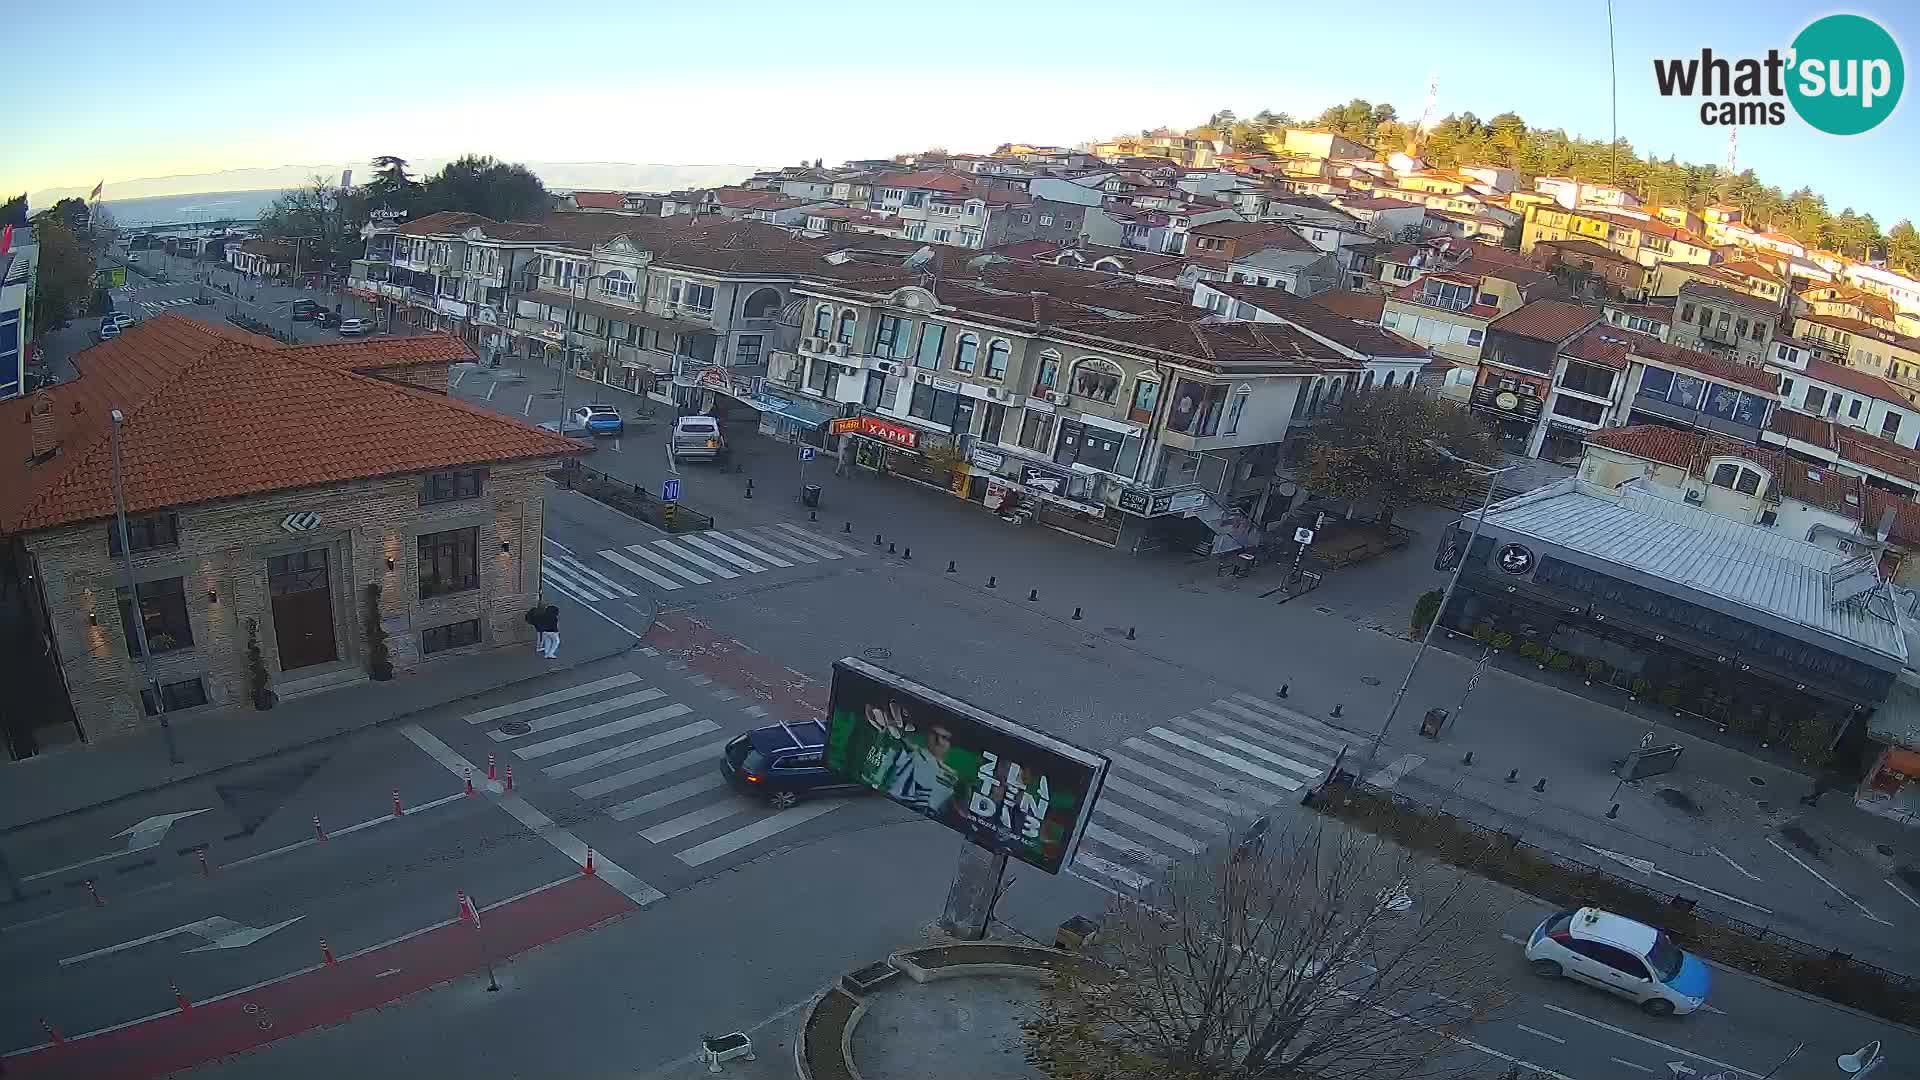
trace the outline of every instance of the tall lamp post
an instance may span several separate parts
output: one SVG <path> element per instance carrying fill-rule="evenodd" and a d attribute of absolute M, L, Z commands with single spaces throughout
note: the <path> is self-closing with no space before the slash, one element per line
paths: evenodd
<path fill-rule="evenodd" d="M 1435 624 L 1443 616 L 1454 592 L 1469 554 L 1480 533 L 1486 512 L 1492 501 L 1497 480 L 1501 474 L 1523 467 L 1518 464 L 1492 469 L 1461 457 L 1430 441 L 1428 447 L 1442 457 L 1473 471 L 1485 471 L 1488 478 L 1486 491 L 1465 548 L 1457 559 L 1435 615 Z M 1414 677 L 1433 639 L 1433 627 L 1429 626 L 1400 686 L 1396 692 L 1384 721 L 1370 743 L 1367 756 L 1367 766 L 1372 766 L 1385 735 L 1391 726 Z"/>
<path fill-rule="evenodd" d="M 182 764 L 170 725 L 163 696 L 156 675 L 133 570 L 121 469 L 121 428 L 124 421 L 123 413 L 115 407 L 110 414 L 112 487 L 115 504 L 116 527 L 128 600 L 129 622 L 143 665 L 147 690 L 152 696 L 154 709 L 162 731 L 170 763 L 176 765 Z"/>

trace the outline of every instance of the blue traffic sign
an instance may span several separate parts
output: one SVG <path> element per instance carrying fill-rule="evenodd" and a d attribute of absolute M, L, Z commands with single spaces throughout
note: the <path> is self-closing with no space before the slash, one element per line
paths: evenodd
<path fill-rule="evenodd" d="M 814 460 L 816 453 L 815 449 L 811 447 L 802 447 L 800 450 L 800 460 L 804 462 Z"/>
<path fill-rule="evenodd" d="M 676 478 L 667 478 L 662 482 L 661 495 L 662 501 L 669 503 L 676 503 L 680 497 L 680 480 Z"/>

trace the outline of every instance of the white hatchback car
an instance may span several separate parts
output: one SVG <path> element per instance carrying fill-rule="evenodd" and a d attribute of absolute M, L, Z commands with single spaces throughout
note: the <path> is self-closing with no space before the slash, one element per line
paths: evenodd
<path fill-rule="evenodd" d="M 1645 1012 L 1659 1016 L 1691 1013 L 1704 1005 L 1710 989 L 1710 974 L 1705 962 L 1677 947 L 1667 935 L 1653 927 L 1591 906 L 1553 914 L 1536 928 L 1526 944 L 1525 955 L 1536 973 L 1550 977 L 1563 976 L 1594 985 L 1637 1002 Z"/>

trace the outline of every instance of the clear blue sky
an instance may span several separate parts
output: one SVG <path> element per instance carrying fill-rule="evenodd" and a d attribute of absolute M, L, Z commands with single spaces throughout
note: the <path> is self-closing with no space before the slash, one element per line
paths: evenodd
<path fill-rule="evenodd" d="M 0 188 L 12 191 L 243 167 L 359 161 L 384 152 L 422 160 L 477 150 L 513 160 L 755 164 L 882 155 L 936 145 L 980 151 L 1006 140 L 1071 143 L 1146 126 L 1197 124 L 1216 108 L 1308 114 L 1358 95 L 1418 115 L 1430 75 L 1439 75 L 1440 112 L 1516 110 L 1531 123 L 1604 139 L 1609 130 L 1606 10 L 1602 0 L 1326 3 L 1226 0 L 1190 5 L 979 0 L 965 4 L 595 2 L 543 4 L 481 0 L 284 5 L 230 0 L 99 0 L 80 9 L 39 0 L 9 20 L 15 42 L 70 42 L 72 47 L 15 49 L 1 75 L 10 111 Z M 1700 125 L 1695 106 L 1657 97 L 1651 58 L 1696 53 L 1704 44 L 1733 57 L 1785 46 L 1808 20 L 1834 10 L 1856 10 L 1890 27 L 1914 66 L 1920 6 L 1876 0 L 1842 9 L 1764 0 L 1617 0 L 1620 132 L 1643 151 L 1717 164 L 1725 157 L 1725 132 Z M 1784 189 L 1811 184 L 1837 210 L 1848 205 L 1874 213 L 1884 225 L 1920 214 L 1912 180 L 1920 118 L 1911 99 L 1881 128 L 1850 140 L 1822 135 L 1801 124 L 1741 130 L 1740 163 Z"/>

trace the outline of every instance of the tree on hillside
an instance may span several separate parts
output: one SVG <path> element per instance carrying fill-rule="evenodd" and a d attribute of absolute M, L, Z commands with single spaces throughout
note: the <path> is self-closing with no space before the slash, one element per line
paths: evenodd
<path fill-rule="evenodd" d="M 1890 266 L 1903 269 L 1908 273 L 1920 272 L 1920 235 L 1910 220 L 1903 219 L 1892 227 L 1887 236 L 1887 260 Z"/>
<path fill-rule="evenodd" d="M 1060 971 L 1046 989 L 1038 1015 L 1024 1023 L 1028 1061 L 1054 1080 L 1248 1080 L 1295 1077 L 1335 1080 L 1405 1080 L 1462 1075 L 1475 1065 L 1456 1051 L 1448 1030 L 1483 1018 L 1501 1006 L 1497 906 L 1485 882 L 1420 860 L 1380 838 L 1316 820 L 1300 822 L 1175 865 L 1142 902 L 1118 898 L 1108 909 L 1088 962 Z"/>
<path fill-rule="evenodd" d="M 10 225 L 23 226 L 28 223 L 28 211 L 27 196 L 23 193 L 7 200 L 4 204 L 0 204 L 0 226 Z"/>
<path fill-rule="evenodd" d="M 547 209 L 551 199 L 539 178 L 523 165 L 500 162 L 489 156 L 466 155 L 446 165 L 423 184 L 422 202 L 429 212 L 456 211 L 478 214 L 497 221 L 524 220 Z"/>
<path fill-rule="evenodd" d="M 35 216 L 32 221 L 38 252 L 38 264 L 33 323 L 36 328 L 51 327 L 79 312 L 92 293 L 95 262 L 73 231 L 65 225 L 56 209 L 48 209 Z"/>
<path fill-rule="evenodd" d="M 1324 421 L 1310 431 L 1306 464 L 1300 480 L 1315 496 L 1381 506 L 1380 520 L 1389 522 L 1400 507 L 1423 503 L 1452 504 L 1476 497 L 1485 484 L 1485 476 L 1448 459 L 1434 450 L 1435 444 L 1464 459 L 1486 465 L 1500 460 L 1499 442 L 1480 417 L 1458 404 L 1422 393 L 1395 388 L 1347 394 Z"/>
<path fill-rule="evenodd" d="M 315 175 L 304 186 L 283 192 L 259 217 L 258 227 L 263 236 L 300 241 L 307 245 L 300 250 L 317 255 L 317 261 L 343 262 L 357 257 L 365 249 L 359 231 L 367 221 L 366 196 L 362 189 L 341 190 L 324 177 Z"/>

